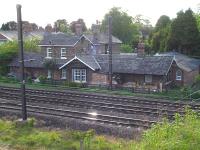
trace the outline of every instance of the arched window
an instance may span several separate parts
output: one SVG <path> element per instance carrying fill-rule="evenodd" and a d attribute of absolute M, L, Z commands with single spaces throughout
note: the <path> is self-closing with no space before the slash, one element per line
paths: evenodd
<path fill-rule="evenodd" d="M 181 70 L 177 70 L 176 73 L 176 80 L 180 80 L 178 81 L 182 80 L 182 71 Z"/>

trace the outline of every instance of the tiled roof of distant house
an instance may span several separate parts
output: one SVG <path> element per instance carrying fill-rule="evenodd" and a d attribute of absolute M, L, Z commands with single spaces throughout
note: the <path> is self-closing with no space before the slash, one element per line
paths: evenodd
<path fill-rule="evenodd" d="M 85 34 L 84 36 L 88 38 L 93 44 L 105 44 L 109 43 L 109 38 L 107 34 L 103 33 L 100 33 L 96 35 L 90 34 Z M 117 38 L 114 36 L 112 36 L 112 41 L 113 43 L 117 43 L 121 44 L 123 42 L 121 41 Z"/>
<path fill-rule="evenodd" d="M 133 55 L 123 55 L 117 54 L 119 55 L 113 55 L 113 61 L 112 59 L 113 64 L 112 69 L 113 67 L 113 72 L 118 73 L 130 73 L 139 74 L 166 75 L 168 72 L 173 60 L 173 57 L 169 56 L 162 56 L 158 57 L 152 56 L 141 57 Z M 101 67 L 101 71 L 104 72 L 108 72 L 109 67 L 108 69 L 109 56 L 107 55 L 96 55 L 95 57 L 97 61 Z"/>
<path fill-rule="evenodd" d="M 31 32 L 25 32 L 23 33 L 23 37 L 24 39 L 35 38 L 40 38 L 41 39 L 43 37 L 44 33 L 43 31 L 33 31 Z M 16 31 L 0 31 L 0 35 L 4 35 L 3 36 L 7 38 L 5 39 L 12 41 L 13 40 L 17 40 L 18 36 L 18 32 Z"/>
<path fill-rule="evenodd" d="M 25 61 L 24 63 L 24 67 L 37 68 L 43 68 L 44 57 L 42 57 L 40 53 L 30 52 L 25 52 L 24 55 L 24 60 L 33 60 L 31 61 Z M 19 60 L 20 62 L 19 57 L 15 57 L 9 65 L 9 66 L 13 67 L 11 66 L 15 67 L 19 67 L 20 65 Z"/>
<path fill-rule="evenodd" d="M 63 45 L 72 46 L 78 41 L 80 37 L 75 35 L 68 35 L 61 32 L 56 32 L 58 33 L 53 32 L 55 33 L 46 33 L 43 38 L 43 39 L 40 44 L 41 45 Z"/>
<path fill-rule="evenodd" d="M 49 33 L 45 34 L 43 39 L 40 44 L 41 46 L 44 45 L 53 45 L 70 46 L 74 46 L 80 39 L 84 37 L 85 38 L 91 42 L 93 44 L 104 44 L 108 43 L 108 36 L 106 34 L 100 33 L 96 35 L 90 34 L 84 34 L 80 36 L 74 35 L 68 35 L 64 33 L 60 32 L 55 33 L 55 32 L 53 33 Z M 112 35 L 112 39 L 113 43 L 122 43 L 119 39 L 113 36 Z"/>
<path fill-rule="evenodd" d="M 192 58 L 180 53 L 176 52 L 165 52 L 167 53 L 156 54 L 156 56 L 173 56 L 175 61 L 176 61 L 177 65 L 182 69 L 189 72 L 198 68 L 199 68 L 200 64 L 200 59 L 198 59 Z"/>
<path fill-rule="evenodd" d="M 83 55 L 81 56 L 76 56 L 70 60 L 65 63 L 65 64 L 60 67 L 60 69 L 61 69 L 69 64 L 75 60 L 78 60 L 87 66 L 91 69 L 95 71 L 96 70 L 102 69 L 101 68 L 99 64 L 96 60 L 94 56 L 90 55 Z"/>
<path fill-rule="evenodd" d="M 173 56 L 151 56 L 141 57 L 134 55 L 125 55 L 115 54 L 114 53 L 112 62 L 113 66 L 112 66 L 114 74 L 115 73 L 129 73 L 140 74 L 161 75 L 166 75 L 168 72 L 173 60 Z M 72 58 L 66 59 L 57 59 L 56 61 L 58 68 L 62 68 L 70 63 L 74 60 L 78 60 L 93 70 L 98 70 L 103 73 L 108 73 L 109 61 L 109 56 L 105 54 L 100 54 L 102 55 L 96 55 L 94 56 L 90 55 L 86 55 L 76 56 Z M 43 66 L 44 58 L 38 53 L 25 53 L 25 60 L 31 59 L 35 59 L 37 61 L 25 62 L 25 67 L 35 67 L 42 68 Z M 15 58 L 10 65 L 11 66 L 19 66 L 18 58 Z"/>

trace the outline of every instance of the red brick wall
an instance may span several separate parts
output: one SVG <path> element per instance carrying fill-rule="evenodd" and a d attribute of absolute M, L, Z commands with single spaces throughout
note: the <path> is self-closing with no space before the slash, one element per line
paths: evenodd
<path fill-rule="evenodd" d="M 74 47 L 60 46 L 42 46 L 41 48 L 41 52 L 44 57 L 48 56 L 47 55 L 47 48 L 52 48 L 53 50 L 53 57 L 56 58 L 60 58 L 61 56 L 61 48 L 66 48 L 67 50 L 67 57 L 71 57 L 76 55 L 74 54 L 91 54 L 92 52 L 90 50 L 91 44 L 87 39 L 86 41 L 83 37 L 83 40 L 80 40 Z M 105 54 L 105 44 L 100 44 L 102 45 L 98 45 L 94 46 L 96 47 L 96 54 Z M 120 44 L 113 44 L 113 53 L 120 53 Z"/>

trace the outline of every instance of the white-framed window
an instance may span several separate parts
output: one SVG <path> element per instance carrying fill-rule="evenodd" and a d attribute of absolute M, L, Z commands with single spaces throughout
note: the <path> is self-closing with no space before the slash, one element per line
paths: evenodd
<path fill-rule="evenodd" d="M 66 69 L 62 69 L 61 79 L 66 79 L 67 77 L 67 70 Z"/>
<path fill-rule="evenodd" d="M 86 82 L 86 69 L 72 69 L 73 81 L 76 82 Z"/>
<path fill-rule="evenodd" d="M 47 48 L 47 58 L 52 58 L 53 54 L 53 52 L 51 48 Z"/>
<path fill-rule="evenodd" d="M 152 75 L 145 75 L 145 83 L 152 83 Z"/>
<path fill-rule="evenodd" d="M 177 70 L 176 73 L 176 80 L 181 81 L 182 79 L 182 71 L 181 70 Z"/>
<path fill-rule="evenodd" d="M 66 59 L 67 55 L 67 51 L 66 48 L 61 48 L 61 59 Z"/>
<path fill-rule="evenodd" d="M 51 70 L 48 70 L 47 75 L 48 80 L 49 79 L 52 78 L 52 74 Z"/>

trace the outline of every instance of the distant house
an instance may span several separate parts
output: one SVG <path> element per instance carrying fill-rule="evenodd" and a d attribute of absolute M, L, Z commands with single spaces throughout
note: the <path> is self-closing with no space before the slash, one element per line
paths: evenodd
<path fill-rule="evenodd" d="M 108 74 L 109 59 L 108 52 L 108 35 L 104 33 L 94 32 L 91 34 L 82 34 L 80 28 L 78 28 L 78 32 L 74 35 L 68 35 L 61 33 L 51 33 L 45 34 L 43 39 L 40 44 L 41 48 L 41 53 L 25 53 L 25 59 L 33 59 L 37 61 L 25 62 L 25 71 L 26 75 L 31 77 L 36 78 L 40 75 L 44 75 L 48 78 L 52 78 L 55 80 L 83 83 L 90 85 L 108 85 L 109 81 Z M 199 74 L 198 64 L 199 60 L 190 61 L 194 59 L 188 57 L 186 62 L 185 59 L 185 55 L 183 60 L 177 56 L 171 55 L 167 55 L 145 56 L 144 44 L 139 43 L 138 46 L 137 54 L 120 54 L 120 47 L 121 41 L 114 36 L 112 37 L 113 53 L 112 59 L 113 77 L 113 82 L 114 86 L 127 87 L 147 87 L 153 90 L 162 90 L 167 84 L 172 83 L 182 86 L 192 84 L 195 76 Z M 19 58 L 17 57 L 10 63 L 10 71 L 18 77 L 19 77 Z M 44 68 L 44 63 L 48 60 L 53 60 L 56 64 L 56 68 L 53 72 L 50 70 Z"/>
<path fill-rule="evenodd" d="M 174 68 L 172 72 L 171 73 L 174 79 L 177 79 L 173 81 L 176 83 L 174 84 L 182 86 L 185 85 L 191 85 L 194 81 L 195 77 L 200 74 L 200 59 L 198 59 L 192 58 L 180 53 L 176 52 L 165 52 L 167 53 L 156 54 L 156 56 L 173 56 L 174 60 L 173 67 Z"/>
<path fill-rule="evenodd" d="M 17 40 L 18 36 L 18 35 L 17 31 L 0 31 L 0 44 L 5 42 L 10 41 Z M 23 37 L 26 41 L 26 39 L 31 39 L 35 38 L 42 39 L 42 38 L 44 34 L 44 32 L 42 31 L 33 31 L 31 32 L 25 32 L 23 33 Z"/>

